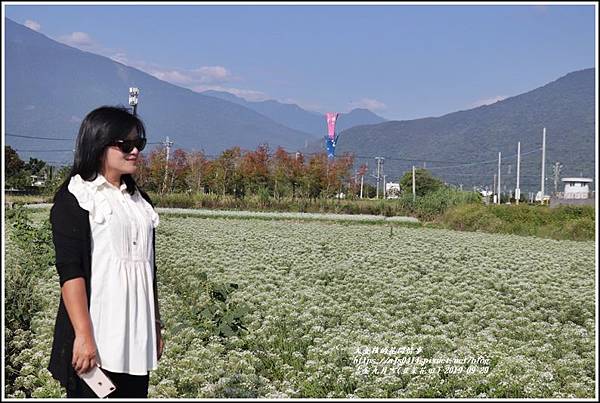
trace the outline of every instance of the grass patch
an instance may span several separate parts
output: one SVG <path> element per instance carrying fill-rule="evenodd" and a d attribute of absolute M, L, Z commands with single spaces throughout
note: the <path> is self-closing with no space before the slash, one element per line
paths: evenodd
<path fill-rule="evenodd" d="M 492 233 L 502 233 L 564 240 L 587 241 L 595 239 L 595 211 L 593 206 L 561 206 L 552 209 L 546 206 L 516 205 L 496 205 L 464 204 L 451 207 L 435 222 L 444 228 L 468 231 L 480 231 Z"/>

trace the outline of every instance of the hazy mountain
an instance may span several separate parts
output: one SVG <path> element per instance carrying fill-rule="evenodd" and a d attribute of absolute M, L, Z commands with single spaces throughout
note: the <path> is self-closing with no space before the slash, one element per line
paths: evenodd
<path fill-rule="evenodd" d="M 63 138 L 74 138 L 83 117 L 91 110 L 102 105 L 128 104 L 128 87 L 133 86 L 140 88 L 138 113 L 147 125 L 149 141 L 158 142 L 169 136 L 176 148 L 204 150 L 208 153 L 216 153 L 235 145 L 251 150 L 261 143 L 267 143 L 274 148 L 277 144 L 294 149 L 302 148 L 306 140 L 315 136 L 289 128 L 239 104 L 203 95 L 165 82 L 134 68 L 129 67 L 108 58 L 67 46 L 5 18 L 6 48 L 6 131 L 10 134 L 40 137 Z M 56 141 L 36 140 L 7 136 L 6 143 L 22 150 L 72 149 L 73 141 Z M 20 152 L 22 158 L 34 157 L 58 161 L 72 160 L 72 152 Z"/>
<path fill-rule="evenodd" d="M 127 87 L 136 86 L 141 89 L 139 113 L 146 123 L 150 142 L 160 142 L 168 135 L 178 148 L 203 150 L 213 154 L 235 145 L 250 149 L 263 142 L 295 149 L 302 149 L 306 139 L 315 139 L 319 151 L 324 150 L 325 118 L 319 114 L 274 101 L 249 102 L 238 99 L 208 96 L 175 86 L 107 58 L 61 44 L 5 18 L 5 125 L 7 134 L 68 139 L 63 141 L 38 140 L 7 136 L 5 142 L 20 150 L 40 150 L 19 153 L 24 160 L 31 156 L 50 161 L 70 161 L 72 152 L 56 152 L 48 150 L 72 149 L 75 135 L 83 116 L 95 107 L 105 104 L 127 104 Z M 337 153 L 354 152 L 357 164 L 368 163 L 370 176 L 375 174 L 375 156 L 385 156 L 384 171 L 388 181 L 395 181 L 413 166 L 426 166 L 436 175 L 454 184 L 491 186 L 497 170 L 498 152 L 502 152 L 502 185 L 509 189 L 515 185 L 517 141 L 521 141 L 521 189 L 534 192 L 540 188 L 542 128 L 546 127 L 546 189 L 553 189 L 553 164 L 558 161 L 563 165 L 560 176 L 595 176 L 595 69 L 586 69 L 568 74 L 544 86 L 493 104 L 438 117 L 353 126 L 373 115 L 367 110 L 356 110 L 340 118 L 338 128 L 341 132 Z M 313 129 L 299 130 L 290 128 L 301 126 Z M 306 123 L 309 115 L 314 123 Z M 278 122 L 269 114 L 277 116 Z"/>
<path fill-rule="evenodd" d="M 501 184 L 509 189 L 515 186 L 516 178 L 517 142 L 521 141 L 521 188 L 538 191 L 541 185 L 541 149 L 543 128 L 546 127 L 546 190 L 554 190 L 553 164 L 558 161 L 563 165 L 559 177 L 582 176 L 594 178 L 595 170 L 595 69 L 591 68 L 570 73 L 540 88 L 489 105 L 436 117 L 404 121 L 391 121 L 379 124 L 354 127 L 341 133 L 336 154 L 348 152 L 367 157 L 382 156 L 387 158 L 384 163 L 384 172 L 389 180 L 397 181 L 398 177 L 415 165 L 421 168 L 424 164 L 435 174 L 454 184 L 492 186 L 494 176 L 498 169 L 498 152 L 502 152 Z M 375 174 L 376 161 L 372 158 L 357 158 L 358 163 L 368 162 L 371 174 Z M 559 191 L 563 188 L 559 180 Z"/>
<path fill-rule="evenodd" d="M 274 100 L 256 101 L 249 101 L 230 93 L 226 92 L 209 90 L 202 93 L 202 94 L 218 98 L 237 103 L 264 115 L 279 123 L 291 128 L 319 136 L 323 136 L 327 134 L 327 127 L 324 113 L 319 113 L 302 109 L 298 105 L 282 103 Z M 358 125 L 382 123 L 385 119 L 375 114 L 367 109 L 361 109 L 357 108 L 347 113 L 340 114 L 336 127 L 336 131 L 341 131 Z"/>

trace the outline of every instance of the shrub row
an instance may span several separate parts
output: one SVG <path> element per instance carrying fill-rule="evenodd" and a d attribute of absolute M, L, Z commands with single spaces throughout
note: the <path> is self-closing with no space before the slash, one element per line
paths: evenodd
<path fill-rule="evenodd" d="M 29 210 L 20 206 L 6 210 L 6 239 L 7 243 L 5 275 L 5 297 L 6 307 L 5 314 L 6 360 L 5 367 L 6 373 L 5 384 L 7 397 L 36 397 L 36 393 L 43 389 L 42 395 L 56 397 L 57 384 L 49 382 L 50 374 L 45 370 L 46 360 L 35 353 L 43 343 L 47 343 L 49 352 L 49 340 L 40 341 L 40 338 L 48 339 L 49 334 L 40 334 L 36 325 L 55 315 L 55 311 L 48 311 L 49 299 L 55 300 L 57 295 L 47 292 L 45 289 L 56 284 L 50 225 L 48 218 L 37 224 L 30 218 Z"/>
<path fill-rule="evenodd" d="M 239 198 L 227 195 L 205 194 L 150 194 L 156 205 L 160 207 L 195 208 L 234 210 L 289 212 L 354 214 L 381 215 L 388 216 L 414 216 L 425 221 L 433 220 L 445 211 L 448 207 L 463 203 L 480 201 L 480 195 L 474 192 L 463 192 L 448 188 L 442 188 L 423 196 L 419 196 L 413 201 L 412 195 L 408 194 L 396 199 L 382 199 L 378 200 L 362 199 L 327 199 L 323 198 L 309 199 L 274 198 L 270 197 L 250 196 Z"/>
<path fill-rule="evenodd" d="M 470 231 L 481 231 L 493 233 L 502 233 L 550 238 L 560 240 L 566 240 L 587 241 L 595 239 L 595 211 L 593 206 L 561 206 L 551 209 L 546 206 L 518 205 L 493 205 L 487 206 L 479 204 L 461 204 L 447 210 L 437 221 L 442 226 L 450 229 Z"/>

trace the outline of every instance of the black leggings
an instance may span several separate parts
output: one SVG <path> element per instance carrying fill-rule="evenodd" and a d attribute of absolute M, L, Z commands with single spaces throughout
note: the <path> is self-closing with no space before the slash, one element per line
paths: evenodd
<path fill-rule="evenodd" d="M 124 373 L 117 373 L 108 371 L 103 369 L 104 373 L 109 377 L 116 387 L 116 390 L 107 396 L 107 398 L 147 398 L 149 379 L 149 373 L 146 375 L 132 375 Z M 92 390 L 85 382 L 85 381 L 77 376 L 76 389 L 67 389 L 67 398 L 98 398 Z"/>

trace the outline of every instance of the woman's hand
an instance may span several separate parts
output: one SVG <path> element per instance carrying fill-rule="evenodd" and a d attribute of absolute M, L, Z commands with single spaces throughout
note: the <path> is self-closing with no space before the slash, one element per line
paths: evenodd
<path fill-rule="evenodd" d="M 157 360 L 160 360 L 161 357 L 163 352 L 164 347 L 164 343 L 161 332 L 160 324 L 156 322 L 156 330 L 157 338 L 156 336 L 157 342 Z"/>
<path fill-rule="evenodd" d="M 73 346 L 72 364 L 76 372 L 81 376 L 97 365 L 97 348 L 93 336 L 90 334 L 84 334 L 80 335 L 76 335 Z"/>
<path fill-rule="evenodd" d="M 87 296 L 84 277 L 76 277 L 65 282 L 62 287 L 62 294 L 69 317 L 72 323 L 75 334 L 75 339 L 73 344 L 72 365 L 76 372 L 80 375 L 86 373 L 97 364 L 97 349 L 93 334 L 93 329 L 88 309 Z"/>

